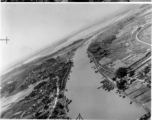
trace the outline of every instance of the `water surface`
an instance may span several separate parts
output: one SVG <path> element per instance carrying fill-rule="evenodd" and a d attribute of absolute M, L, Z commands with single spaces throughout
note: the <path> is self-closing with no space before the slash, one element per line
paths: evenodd
<path fill-rule="evenodd" d="M 70 75 L 70 79 L 67 83 L 67 86 L 66 86 L 68 90 L 65 94 L 67 98 L 72 99 L 72 103 L 69 106 L 69 111 L 68 116 L 74 119 L 78 116 L 79 112 L 83 118 L 86 119 L 103 119 L 124 120 L 136 120 L 146 113 L 146 112 L 143 108 L 138 106 L 134 103 L 130 105 L 130 101 L 132 101 L 128 98 L 121 98 L 117 93 L 116 95 L 116 90 L 111 91 L 109 92 L 105 91 L 102 89 L 96 89 L 101 85 L 100 82 L 103 79 L 101 75 L 97 73 L 94 72 L 96 71 L 92 68 L 90 67 L 94 66 L 94 64 L 90 62 L 89 58 L 87 57 L 86 50 L 88 46 L 87 45 L 83 47 L 82 47 L 77 50 L 75 55 L 73 59 L 74 59 L 74 66 L 76 66 L 72 68 L 72 72 Z"/>

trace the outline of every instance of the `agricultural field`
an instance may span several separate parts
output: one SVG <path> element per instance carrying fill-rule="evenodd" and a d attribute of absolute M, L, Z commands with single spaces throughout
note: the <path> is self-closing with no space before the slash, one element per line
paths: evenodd
<path fill-rule="evenodd" d="M 149 44 L 145 44 L 140 41 L 136 38 L 137 34 L 140 32 L 140 38 L 143 39 L 145 40 L 143 41 L 150 41 L 147 43 L 150 43 L 151 37 L 150 32 L 151 34 L 151 25 L 150 25 L 143 30 L 141 32 L 140 30 L 144 28 L 147 24 L 147 17 L 144 17 L 148 15 L 142 15 L 140 18 L 140 12 L 138 15 L 131 18 L 130 15 L 127 20 L 122 20 L 117 22 L 113 25 L 112 25 L 110 29 L 109 29 L 103 33 L 99 34 L 94 42 L 92 43 L 88 49 L 91 53 L 92 52 L 99 63 L 100 64 L 106 69 L 107 69 L 110 71 L 115 72 L 118 68 L 123 67 L 128 67 L 132 65 L 132 64 L 146 56 L 146 54 L 148 54 L 150 52 L 151 48 Z"/>
<path fill-rule="evenodd" d="M 92 53 L 96 60 L 98 64 L 99 72 L 104 75 L 107 81 L 113 82 L 117 89 L 121 91 L 120 93 L 122 93 L 127 96 L 138 105 L 143 107 L 147 112 L 149 115 L 150 113 L 151 107 L 150 109 L 151 101 L 151 62 L 150 64 L 151 58 L 151 16 L 150 16 L 152 11 L 144 8 L 144 9 L 137 13 L 133 15 L 128 15 L 125 19 L 115 22 L 108 30 L 104 31 L 104 33 L 99 34 L 89 47 L 88 51 Z M 125 74 L 122 78 L 123 71 L 125 73 L 126 70 L 126 76 Z M 141 119 L 145 117 L 146 115 L 141 117 Z M 132 75 L 130 74 L 132 71 Z M 121 77 L 117 76 L 120 75 Z M 132 102 L 129 103 L 132 104 Z"/>

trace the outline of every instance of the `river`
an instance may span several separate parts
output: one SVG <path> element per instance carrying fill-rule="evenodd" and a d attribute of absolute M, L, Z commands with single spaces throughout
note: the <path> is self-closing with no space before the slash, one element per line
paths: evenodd
<path fill-rule="evenodd" d="M 69 105 L 69 109 L 68 116 L 74 119 L 77 118 L 78 114 L 80 113 L 83 119 L 98 119 L 119 120 L 136 120 L 146 113 L 146 111 L 140 106 L 139 106 L 133 102 L 133 104 L 130 104 L 130 99 L 126 97 L 124 98 L 118 96 L 120 95 L 116 94 L 116 89 L 112 90 L 113 91 L 108 92 L 102 89 L 96 89 L 101 86 L 100 82 L 101 82 L 103 78 L 100 73 L 95 73 L 95 71 L 92 67 L 94 66 L 94 63 L 90 63 L 90 61 L 88 57 L 87 56 L 87 49 L 88 45 L 84 45 L 86 46 L 81 47 L 77 50 L 73 59 L 74 65 L 72 69 L 72 73 L 70 75 L 70 80 L 67 81 L 67 83 L 66 87 L 69 91 L 65 92 L 66 97 L 72 100 L 71 104 Z"/>

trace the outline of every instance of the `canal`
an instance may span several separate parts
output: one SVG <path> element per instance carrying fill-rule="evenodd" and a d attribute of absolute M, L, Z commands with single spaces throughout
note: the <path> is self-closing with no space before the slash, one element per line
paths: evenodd
<path fill-rule="evenodd" d="M 136 120 L 146 113 L 146 112 L 142 107 L 137 105 L 133 102 L 133 104 L 130 104 L 130 99 L 126 97 L 126 98 L 119 97 L 119 96 L 120 95 L 116 94 L 116 90 L 113 90 L 109 92 L 105 91 L 102 89 L 96 89 L 101 86 L 100 82 L 104 79 L 103 78 L 99 73 L 95 73 L 95 71 L 92 67 L 94 66 L 94 63 L 90 63 L 90 61 L 88 57 L 87 56 L 87 49 L 88 45 L 84 45 L 86 46 L 81 47 L 77 50 L 73 59 L 74 65 L 72 69 L 72 73 L 70 75 L 70 80 L 67 81 L 67 83 L 66 87 L 69 91 L 65 92 L 66 97 L 72 100 L 71 104 L 69 105 L 69 109 L 68 116 L 72 118 L 73 119 L 77 118 L 78 114 L 80 113 L 84 120 L 85 119 L 98 119 L 119 120 Z"/>

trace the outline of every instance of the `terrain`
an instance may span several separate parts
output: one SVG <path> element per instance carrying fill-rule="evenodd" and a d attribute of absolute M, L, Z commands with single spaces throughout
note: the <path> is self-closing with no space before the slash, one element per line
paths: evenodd
<path fill-rule="evenodd" d="M 109 91 L 113 89 L 111 86 L 117 87 L 119 93 L 124 95 L 128 97 L 138 104 L 139 106 L 143 106 L 144 108 L 147 112 L 147 114 L 146 114 L 140 118 L 140 120 L 144 120 L 149 118 L 150 116 L 151 106 L 150 108 L 151 100 L 151 66 L 151 29 L 151 11 L 150 13 L 147 6 L 145 7 L 144 7 L 139 11 L 131 15 L 128 15 L 126 18 L 116 22 L 107 30 L 97 35 L 95 39 L 93 41 L 88 48 L 88 55 L 91 61 L 95 63 L 98 72 L 99 71 L 104 77 L 105 75 L 105 81 L 101 82 L 103 83 L 103 87 L 104 89 Z"/>
<path fill-rule="evenodd" d="M 146 120 L 150 119 L 151 113 L 151 45 L 151 5 L 144 4 L 136 7 L 116 16 L 112 19 L 107 20 L 103 25 L 100 22 L 78 34 L 73 42 L 64 46 L 59 46 L 56 50 L 52 51 L 49 48 L 39 53 L 45 55 L 32 60 L 28 60 L 21 65 L 6 73 L 1 76 L 1 100 L 3 103 L 1 115 L 1 118 L 21 119 L 65 119 L 76 118 L 81 113 L 82 117 L 86 119 L 103 119 L 132 120 L 137 119 L 142 120 Z"/>
<path fill-rule="evenodd" d="M 36 60 L 18 67 L 2 76 L 3 80 L 2 82 L 1 97 L 5 102 L 2 108 L 3 111 L 1 115 L 2 118 L 52 118 L 50 117 L 58 118 L 56 117 L 61 118 L 65 117 L 66 119 L 67 103 L 65 103 L 70 101 L 64 95 L 65 87 L 72 65 L 73 67 L 72 56 L 73 56 L 75 51 L 84 41 L 83 39 L 76 41 L 69 45 L 57 51 L 53 54 L 37 59 Z M 57 110 L 59 113 L 58 109 L 60 110 L 60 114 L 57 115 Z M 13 99 L 15 100 L 10 102 L 9 99 Z M 57 102 L 60 100 L 62 102 Z M 62 107 L 62 110 L 59 108 Z"/>

